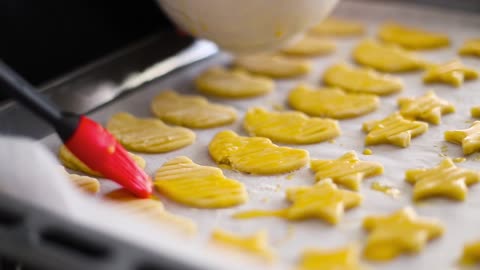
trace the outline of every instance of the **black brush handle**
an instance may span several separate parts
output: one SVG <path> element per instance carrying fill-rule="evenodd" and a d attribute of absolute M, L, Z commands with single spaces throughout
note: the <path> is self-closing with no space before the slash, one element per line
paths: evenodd
<path fill-rule="evenodd" d="M 40 94 L 36 88 L 30 84 L 8 66 L 0 59 L 0 91 L 4 92 L 9 96 L 17 101 L 52 125 L 63 140 L 64 141 L 68 140 L 75 131 L 78 125 L 79 117 L 75 115 L 67 115 L 63 113 L 52 103 Z"/>

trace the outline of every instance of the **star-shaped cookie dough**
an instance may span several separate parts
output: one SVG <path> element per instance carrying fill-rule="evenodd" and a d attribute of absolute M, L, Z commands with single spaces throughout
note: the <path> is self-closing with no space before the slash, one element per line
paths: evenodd
<path fill-rule="evenodd" d="M 441 99 L 432 91 L 428 91 L 425 95 L 415 98 L 398 98 L 398 105 L 400 108 L 400 114 L 404 117 L 408 119 L 417 120 L 423 120 L 433 124 L 441 124 L 441 115 L 452 113 L 456 111 L 454 105 L 445 100 Z"/>
<path fill-rule="evenodd" d="M 317 159 L 311 161 L 311 168 L 315 173 L 315 177 L 317 181 L 329 178 L 333 180 L 335 183 L 356 191 L 358 191 L 360 186 L 361 181 L 365 178 L 367 178 L 382 174 L 384 170 L 382 164 L 375 162 L 363 161 L 359 160 L 354 150 L 346 153 L 338 159 L 328 160 L 321 160 Z"/>
<path fill-rule="evenodd" d="M 357 248 L 352 245 L 346 247 L 335 250 L 305 249 L 302 254 L 300 262 L 297 268 L 299 270 L 359 270 L 364 269 L 361 265 L 359 261 L 359 256 Z"/>
<path fill-rule="evenodd" d="M 264 258 L 271 261 L 274 257 L 274 252 L 272 248 L 268 243 L 268 236 L 266 231 L 262 230 L 252 235 L 245 236 L 239 235 L 219 229 L 215 229 L 212 233 L 212 240 L 220 244 L 223 244 Z"/>
<path fill-rule="evenodd" d="M 439 64 L 433 64 L 428 67 L 425 72 L 423 76 L 423 81 L 426 83 L 432 83 L 436 82 L 449 84 L 457 87 L 461 86 L 465 80 L 473 80 L 478 78 L 478 72 L 471 68 L 465 66 L 458 60 L 453 60 L 447 63 Z"/>
<path fill-rule="evenodd" d="M 475 38 L 477 39 L 472 39 L 465 41 L 465 42 L 459 50 L 458 53 L 461 55 L 470 55 L 480 57 L 480 38 Z"/>
<path fill-rule="evenodd" d="M 428 169 L 417 169 L 407 170 L 405 176 L 407 182 L 414 184 L 413 195 L 413 199 L 416 200 L 437 196 L 442 196 L 457 200 L 465 200 L 467 193 L 467 186 L 471 185 L 480 181 L 480 172 L 456 167 L 452 160 L 448 158 L 443 160 L 438 166 Z"/>
<path fill-rule="evenodd" d="M 462 145 L 463 153 L 467 155 L 475 152 L 480 151 L 480 121 L 475 121 L 470 128 L 465 129 L 461 130 L 453 130 L 445 131 L 444 136 L 446 141 Z"/>
<path fill-rule="evenodd" d="M 465 244 L 463 251 L 462 258 L 461 256 L 460 263 L 463 265 L 472 266 L 476 264 L 480 263 L 480 240 L 478 240 Z"/>
<path fill-rule="evenodd" d="M 444 231 L 443 226 L 436 220 L 421 218 L 417 216 L 413 209 L 407 207 L 386 216 L 370 216 L 365 218 L 363 222 L 363 228 L 369 232 L 366 245 L 364 249 L 364 256 L 368 259 L 374 261 L 386 261 L 391 260 L 403 253 L 417 253 L 422 250 L 427 242 L 442 235 Z"/>
<path fill-rule="evenodd" d="M 410 145 L 411 138 L 422 134 L 428 130 L 428 124 L 423 122 L 415 121 L 411 121 L 404 118 L 398 112 L 390 115 L 382 120 L 374 120 L 363 123 L 363 131 L 368 133 L 365 140 L 365 145 L 390 144 L 402 147 L 406 147 Z"/>

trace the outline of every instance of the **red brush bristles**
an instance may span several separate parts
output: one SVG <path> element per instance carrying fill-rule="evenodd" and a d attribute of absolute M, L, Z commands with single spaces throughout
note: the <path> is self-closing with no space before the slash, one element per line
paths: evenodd
<path fill-rule="evenodd" d="M 116 182 L 137 196 L 142 198 L 146 198 L 150 196 L 152 192 L 152 180 L 132 159 L 127 152 L 116 140 L 113 136 L 100 125 L 94 121 L 84 116 L 81 116 L 77 129 L 73 135 L 65 143 L 66 147 L 79 159 L 92 169 L 101 173 L 107 178 Z"/>

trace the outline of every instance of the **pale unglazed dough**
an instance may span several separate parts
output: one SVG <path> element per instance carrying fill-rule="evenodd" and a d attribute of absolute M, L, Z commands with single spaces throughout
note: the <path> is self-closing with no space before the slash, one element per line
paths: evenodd
<path fill-rule="evenodd" d="M 307 164 L 309 159 L 309 155 L 307 151 L 288 147 L 281 147 L 274 144 L 267 138 L 259 137 L 245 137 L 237 135 L 235 132 L 227 130 L 217 133 L 209 144 L 209 153 L 213 160 L 219 164 L 234 170 L 242 172 L 263 175 L 271 175 L 285 173 L 299 169 Z"/>
<path fill-rule="evenodd" d="M 288 46 L 281 51 L 285 54 L 296 56 L 316 56 L 330 54 L 334 52 L 336 48 L 336 44 L 333 40 L 325 38 L 316 37 L 312 35 L 305 35 L 302 39 Z"/>
<path fill-rule="evenodd" d="M 437 33 L 402 25 L 395 23 L 385 23 L 379 30 L 378 37 L 385 42 L 397 44 L 405 48 L 410 49 L 431 49 L 445 47 L 449 45 L 450 41 L 447 35 Z"/>
<path fill-rule="evenodd" d="M 76 174 L 72 174 L 67 172 L 64 167 L 60 167 L 65 176 L 76 186 L 82 190 L 88 193 L 95 194 L 99 192 L 100 190 L 100 184 L 98 180 L 98 179 L 87 176 L 78 175 Z"/>
<path fill-rule="evenodd" d="M 75 156 L 73 154 L 66 146 L 62 145 L 59 150 L 58 155 L 60 162 L 66 167 L 72 170 L 82 172 L 90 176 L 103 177 L 102 174 L 89 168 L 88 166 L 81 161 Z M 145 160 L 141 157 L 135 154 L 129 153 L 130 156 L 140 168 L 144 169 L 146 165 Z"/>
<path fill-rule="evenodd" d="M 233 179 L 226 178 L 221 169 L 213 167 L 197 165 L 187 157 L 182 156 L 173 159 L 163 164 L 161 168 L 156 171 L 154 184 L 157 190 L 162 194 L 175 201 L 189 206 L 201 208 L 221 208 L 230 207 L 242 204 L 246 202 L 248 198 L 246 190 L 243 184 Z"/>
<path fill-rule="evenodd" d="M 195 139 L 195 133 L 188 129 L 181 127 L 172 127 L 165 124 L 160 120 L 152 118 L 139 118 L 127 113 L 117 113 L 111 117 L 107 124 L 107 130 L 112 133 L 121 144 L 127 149 L 132 151 L 150 153 L 162 153 L 171 151 L 185 147 L 193 143 Z"/>
<path fill-rule="evenodd" d="M 338 18 L 328 18 L 323 21 L 310 29 L 310 33 L 318 35 L 339 36 L 343 37 L 348 36 L 357 36 L 365 34 L 365 26 L 361 23 Z"/>
<path fill-rule="evenodd" d="M 250 136 L 258 136 L 268 138 L 275 142 L 298 144 L 308 144 L 317 143 L 332 139 L 340 135 L 340 128 L 337 121 L 332 119 L 314 117 L 310 117 L 300 112 L 293 111 L 275 112 L 270 112 L 260 108 L 252 108 L 247 111 L 244 121 L 244 127 L 248 132 Z"/>
<path fill-rule="evenodd" d="M 193 95 L 185 95 L 179 94 L 172 90 L 165 90 L 155 97 L 151 104 L 151 109 L 154 115 L 166 122 L 187 127 L 200 129 L 221 126 L 233 123 L 236 120 L 237 116 L 236 110 L 232 107 L 213 103 L 211 103 L 204 97 Z"/>
<path fill-rule="evenodd" d="M 401 91 L 403 87 L 402 80 L 387 74 L 381 74 L 370 68 L 355 68 L 345 63 L 339 63 L 328 68 L 323 75 L 323 80 L 326 85 L 340 88 L 347 91 L 352 92 L 373 94 L 380 95 L 387 95 Z"/>
<path fill-rule="evenodd" d="M 338 119 L 352 118 L 366 114 L 377 109 L 379 105 L 379 99 L 377 96 L 369 94 L 361 94 L 347 93 L 337 88 L 331 88 L 315 89 L 307 85 L 302 84 L 292 89 L 288 97 L 288 102 L 291 107 L 312 116 L 328 117 Z"/>
<path fill-rule="evenodd" d="M 254 54 L 256 55 L 240 56 L 235 61 L 235 65 L 250 72 L 263 75 L 274 78 L 286 78 L 300 76 L 309 73 L 312 67 L 312 63 L 308 60 L 290 57 L 279 54 Z"/>

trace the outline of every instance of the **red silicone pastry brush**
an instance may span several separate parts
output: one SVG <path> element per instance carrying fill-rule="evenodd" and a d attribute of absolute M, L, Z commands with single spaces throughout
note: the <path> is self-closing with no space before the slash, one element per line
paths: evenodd
<path fill-rule="evenodd" d="M 132 159 L 127 152 L 116 140 L 112 135 L 99 124 L 85 116 L 81 116 L 63 113 L 45 98 L 32 86 L 12 70 L 0 60 L 0 90 L 6 93 L 45 120 L 53 126 L 66 146 L 72 153 L 89 167 L 94 170 L 99 172 L 107 178 L 116 182 L 137 196 L 143 198 L 149 197 L 152 192 L 152 183 L 151 179 Z"/>

